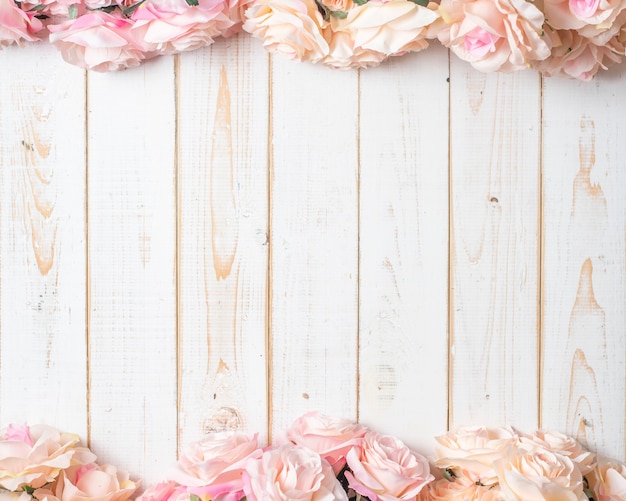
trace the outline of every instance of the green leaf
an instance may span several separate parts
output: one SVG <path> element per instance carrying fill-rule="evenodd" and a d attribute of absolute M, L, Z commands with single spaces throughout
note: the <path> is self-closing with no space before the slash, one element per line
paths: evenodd
<path fill-rule="evenodd" d="M 142 0 L 138 2 L 127 8 L 122 11 L 125 17 L 130 17 L 135 10 L 146 1 Z"/>
<path fill-rule="evenodd" d="M 330 11 L 330 14 L 340 19 L 345 19 L 347 16 L 347 12 L 343 11 Z"/>
<path fill-rule="evenodd" d="M 45 9 L 46 6 L 44 4 L 40 4 L 38 5 L 37 5 L 30 10 L 32 12 L 38 12 L 44 9 Z"/>
<path fill-rule="evenodd" d="M 353 0 L 354 3 L 358 5 L 362 5 L 366 4 L 369 0 Z"/>
<path fill-rule="evenodd" d="M 32 495 L 36 489 L 29 485 L 24 485 L 23 487 L 22 485 L 22 490 L 30 495 Z"/>
<path fill-rule="evenodd" d="M 68 11 L 68 15 L 71 20 L 73 20 L 77 19 L 78 15 L 78 8 L 76 4 L 73 4 L 69 6 Z"/>
<path fill-rule="evenodd" d="M 192 493 L 191 495 L 190 493 L 190 501 L 200 501 L 199 495 L 198 497 L 197 495 Z"/>
<path fill-rule="evenodd" d="M 186 3 L 190 6 L 198 6 L 199 4 L 198 0 L 186 0 Z"/>
<path fill-rule="evenodd" d="M 429 3 L 428 0 L 409 0 L 416 4 L 421 6 L 426 7 L 428 4 Z"/>

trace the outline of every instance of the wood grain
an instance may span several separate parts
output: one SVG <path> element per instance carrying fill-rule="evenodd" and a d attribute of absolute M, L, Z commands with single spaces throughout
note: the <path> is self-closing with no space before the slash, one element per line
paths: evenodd
<path fill-rule="evenodd" d="M 237 36 L 207 49 L 180 56 L 179 76 L 180 238 L 180 282 L 179 286 L 181 335 L 180 414 L 181 446 L 198 439 L 208 432 L 234 429 L 258 431 L 262 442 L 267 438 L 267 370 L 266 348 L 268 245 L 267 145 L 268 129 L 268 57 L 260 47 L 254 46 L 249 38 Z"/>
<path fill-rule="evenodd" d="M 434 436 L 447 430 L 448 288 L 448 70 L 448 53 L 440 47 L 432 47 L 425 52 L 391 60 L 381 67 L 361 72 L 360 87 L 360 256 L 359 417 L 362 422 L 399 437 L 415 448 L 428 449 Z"/>
<path fill-rule="evenodd" d="M 542 422 L 546 426 L 563 430 L 590 447 L 612 457 L 624 459 L 626 454 L 624 410 L 626 403 L 626 375 L 624 371 L 626 315 L 626 231 L 626 169 L 623 140 L 626 106 L 620 96 L 626 73 L 623 68 L 617 68 L 589 85 L 573 82 L 546 81 L 544 85 L 544 228 Z"/>
<path fill-rule="evenodd" d="M 450 358 L 451 426 L 473 423 L 516 425 L 522 429 L 532 429 L 538 425 L 538 380 L 539 270 L 540 158 L 540 89 L 538 76 L 532 72 L 519 72 L 512 74 L 482 74 L 456 59 L 452 59 L 451 80 L 451 230 L 451 329 Z"/>
<path fill-rule="evenodd" d="M 358 80 L 357 72 L 337 72 L 321 66 L 295 64 L 275 56 L 273 60 L 271 118 L 272 122 L 271 207 L 271 403 L 272 431 L 282 430 L 305 411 L 315 409 L 331 415 L 357 418 L 358 228 Z"/>
<path fill-rule="evenodd" d="M 89 284 L 89 364 L 91 441 L 95 451 L 104 460 L 126 469 L 142 479 L 145 486 L 161 479 L 176 458 L 177 434 L 176 240 L 175 87 L 174 58 L 168 57 L 152 61 L 140 68 L 121 73 L 89 75 L 88 174 Z M 124 101 L 112 106 L 111 99 L 122 96 Z"/>
<path fill-rule="evenodd" d="M 43 422 L 87 436 L 85 313 L 86 254 L 85 249 L 85 78 L 83 72 L 64 63 L 52 47 L 29 47 L 24 49 L 10 48 L 2 53 L 3 69 L 0 84 L 0 283 L 0 418 L 2 422 Z"/>

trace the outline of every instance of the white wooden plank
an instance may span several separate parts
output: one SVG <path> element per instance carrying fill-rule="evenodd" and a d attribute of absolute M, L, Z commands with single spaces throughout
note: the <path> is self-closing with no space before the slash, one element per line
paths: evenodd
<path fill-rule="evenodd" d="M 451 338 L 450 349 L 451 371 L 451 407 L 450 426 L 469 423 L 508 424 L 531 430 L 538 425 L 538 359 L 539 290 L 538 279 L 539 253 L 538 227 L 540 204 L 539 188 L 540 114 L 540 78 L 535 72 L 517 72 L 513 74 L 482 74 L 456 58 L 451 59 L 451 236 Z"/>
<path fill-rule="evenodd" d="M 79 434 L 86 440 L 87 426 L 85 316 L 86 266 L 85 235 L 85 77 L 83 72 L 62 62 L 52 47 L 37 45 L 24 48 L 11 47 L 0 54 L 2 76 L 0 82 L 0 417 L 2 423 L 45 423 Z"/>
<path fill-rule="evenodd" d="M 124 468 L 147 485 L 162 479 L 163 471 L 175 461 L 177 448 L 176 236 L 175 93 L 174 58 L 164 57 L 152 61 L 139 68 L 117 73 L 89 75 L 88 207 L 90 299 L 89 345 L 91 445 L 104 460 Z"/>
<path fill-rule="evenodd" d="M 271 243 L 271 414 L 273 431 L 282 430 L 305 411 L 314 409 L 333 415 L 349 418 L 357 418 L 357 377 L 356 372 L 358 307 L 357 292 L 358 276 L 358 73 L 354 71 L 334 71 L 325 67 L 296 63 L 274 56 L 272 81 Z"/>
<path fill-rule="evenodd" d="M 360 253 L 359 420 L 375 428 L 397 436 L 415 448 L 428 448 L 434 436 L 447 430 L 448 292 L 448 53 L 440 46 L 433 46 L 424 52 L 390 60 L 382 67 L 360 72 Z"/>
<path fill-rule="evenodd" d="M 267 437 L 266 341 L 268 242 L 267 146 L 268 128 L 268 55 L 247 36 L 237 36 L 205 49 L 181 55 L 179 71 L 180 136 L 180 222 L 181 271 L 180 284 L 181 340 L 180 419 L 181 445 L 197 440 L 205 433 L 216 430 L 237 428 L 259 433 L 262 441 Z"/>
<path fill-rule="evenodd" d="M 626 405 L 626 342 L 624 336 L 626 328 L 626 199 L 626 147 L 624 143 L 626 107 L 622 94 L 626 73 L 626 68 L 620 67 L 600 75 L 594 82 L 586 84 L 574 81 L 544 80 L 544 201 L 543 328 L 542 425 L 570 433 L 590 447 L 612 457 L 626 459 L 624 410 Z"/>

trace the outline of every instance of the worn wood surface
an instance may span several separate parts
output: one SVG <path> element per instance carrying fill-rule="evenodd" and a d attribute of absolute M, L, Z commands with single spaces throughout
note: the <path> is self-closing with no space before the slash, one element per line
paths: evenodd
<path fill-rule="evenodd" d="M 626 105 L 621 97 L 626 70 L 617 67 L 588 84 L 564 80 L 541 80 L 533 71 L 506 75 L 481 75 L 437 46 L 366 71 L 341 72 L 267 56 L 256 41 L 243 36 L 117 74 L 87 74 L 64 63 L 51 47 L 8 48 L 0 53 L 0 420 L 45 422 L 80 434 L 100 456 L 152 484 L 163 474 L 185 444 L 213 430 L 239 428 L 259 432 L 262 442 L 272 438 L 301 413 L 312 409 L 359 420 L 428 453 L 433 436 L 462 423 L 512 424 L 527 430 L 540 426 L 567 432 L 608 455 L 625 459 L 626 309 Z"/>

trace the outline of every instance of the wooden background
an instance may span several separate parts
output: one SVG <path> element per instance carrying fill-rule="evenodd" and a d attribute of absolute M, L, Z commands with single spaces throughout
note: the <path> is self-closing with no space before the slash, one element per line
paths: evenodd
<path fill-rule="evenodd" d="M 256 39 L 241 35 L 203 50 L 151 61 L 139 68 L 113 74 L 86 73 L 63 62 L 57 52 L 46 44 L 0 51 L 0 422 L 43 422 L 82 435 L 102 460 L 121 466 L 148 485 L 164 477 L 183 445 L 212 430 L 236 427 L 259 432 L 265 442 L 308 409 L 357 419 L 428 454 L 433 436 L 459 424 L 511 424 L 529 432 L 539 426 L 570 433 L 604 454 L 625 460 L 626 297 L 626 66 L 607 71 L 591 83 L 540 78 L 535 72 L 481 75 L 437 46 L 369 70 L 342 72 L 267 56 Z"/>

